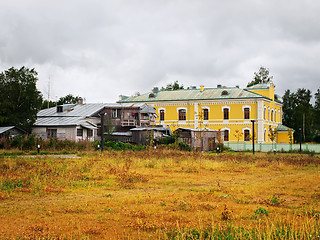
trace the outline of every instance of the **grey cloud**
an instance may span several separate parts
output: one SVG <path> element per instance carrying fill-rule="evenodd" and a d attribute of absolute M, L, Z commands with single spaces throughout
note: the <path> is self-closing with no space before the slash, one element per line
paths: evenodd
<path fill-rule="evenodd" d="M 177 80 L 187 86 L 204 84 L 209 87 L 213 87 L 220 83 L 227 85 L 244 87 L 252 78 L 254 73 L 261 65 L 269 68 L 278 90 L 282 94 L 287 87 L 293 90 L 299 87 L 317 88 L 317 82 L 320 45 L 318 28 L 320 4 L 312 0 L 300 1 L 264 1 L 260 0 L 222 1 L 197 0 L 178 1 L 146 1 L 142 0 L 120 1 L 98 1 L 70 0 L 66 1 L 13 0 L 0 4 L 0 67 L 26 65 L 35 67 L 39 74 L 39 86 L 44 90 L 50 75 L 52 86 L 52 96 L 56 95 L 60 96 L 70 93 L 85 96 L 89 102 L 116 101 L 119 94 L 133 94 L 138 91 L 143 92 L 148 91 L 154 86 L 161 86 Z"/>

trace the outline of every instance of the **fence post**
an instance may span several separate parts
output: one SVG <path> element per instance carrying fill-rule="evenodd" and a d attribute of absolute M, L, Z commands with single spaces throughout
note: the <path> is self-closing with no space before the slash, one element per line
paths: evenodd
<path fill-rule="evenodd" d="M 260 143 L 259 148 L 260 148 L 260 152 L 262 152 L 262 143 Z"/>

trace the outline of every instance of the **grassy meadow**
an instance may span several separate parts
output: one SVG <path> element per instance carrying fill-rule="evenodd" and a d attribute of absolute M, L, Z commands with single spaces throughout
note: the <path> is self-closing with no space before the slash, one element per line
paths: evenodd
<path fill-rule="evenodd" d="M 20 156 L 0 153 L 0 239 L 320 239 L 320 159 L 318 155 L 313 156 L 296 154 L 272 154 L 258 153 L 254 156 L 250 153 L 235 153 L 207 154 L 169 150 L 149 150 L 145 151 L 105 151 L 102 155 L 96 152 L 88 152 L 80 153 L 77 158 L 57 158 L 53 156 Z"/>

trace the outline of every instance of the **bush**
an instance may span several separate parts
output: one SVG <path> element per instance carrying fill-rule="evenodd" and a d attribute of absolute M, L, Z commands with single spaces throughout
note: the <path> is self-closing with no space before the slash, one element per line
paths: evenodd
<path fill-rule="evenodd" d="M 224 143 L 218 143 L 216 149 L 217 149 L 217 153 L 218 152 L 230 151 L 231 149 L 223 144 Z M 219 147 L 219 151 L 218 149 Z"/>
<path fill-rule="evenodd" d="M 128 150 L 139 151 L 146 150 L 146 146 L 140 144 L 136 145 L 128 143 L 124 143 L 119 141 L 108 141 L 104 142 L 104 144 L 105 147 L 110 149 L 111 150 L 119 151 Z M 92 147 L 95 147 L 93 148 L 97 150 L 102 147 L 100 146 L 101 142 L 99 141 L 96 141 L 92 142 Z"/>
<path fill-rule="evenodd" d="M 171 137 L 163 137 L 159 139 L 159 144 L 166 145 L 167 145 L 171 144 L 175 142 L 175 137 L 173 136 L 169 136 Z"/>

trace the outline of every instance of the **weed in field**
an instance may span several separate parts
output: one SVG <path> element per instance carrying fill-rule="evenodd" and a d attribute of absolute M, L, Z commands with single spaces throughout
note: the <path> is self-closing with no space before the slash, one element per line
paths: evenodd
<path fill-rule="evenodd" d="M 232 218 L 232 211 L 228 209 L 227 205 L 225 205 L 224 209 L 221 214 L 222 218 L 222 220 L 231 220 Z"/>
<path fill-rule="evenodd" d="M 30 187 L 30 180 L 28 179 L 3 179 L 2 182 L 1 186 L 1 190 L 12 191 L 10 190 L 23 191 L 24 188 L 25 189 Z"/>
<path fill-rule="evenodd" d="M 279 206 L 286 201 L 285 199 L 281 199 L 279 194 L 275 193 L 274 193 L 273 197 L 268 200 L 267 203 L 268 204 L 272 206 Z"/>
<path fill-rule="evenodd" d="M 254 212 L 254 219 L 258 219 L 262 217 L 263 216 L 268 216 L 268 211 L 266 209 L 259 207 L 261 208 L 257 208 Z"/>

